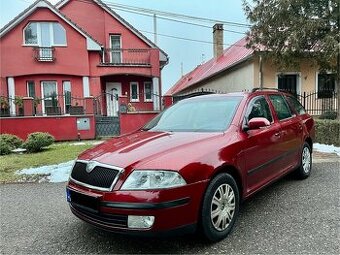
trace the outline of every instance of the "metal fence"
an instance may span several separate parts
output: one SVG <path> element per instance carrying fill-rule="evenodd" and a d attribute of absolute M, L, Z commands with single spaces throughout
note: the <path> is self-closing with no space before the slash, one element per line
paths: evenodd
<path fill-rule="evenodd" d="M 24 98 L 19 96 L 13 98 L 9 97 L 0 96 L 0 105 L 1 109 L 0 114 L 1 117 L 7 117 L 11 116 L 11 107 L 15 107 L 15 116 L 23 116 L 25 111 L 25 105 L 32 109 L 32 115 L 40 116 L 45 115 L 66 115 L 64 114 L 73 115 L 82 115 L 86 113 L 86 107 L 85 98 L 71 96 L 71 94 L 67 94 L 61 95 L 52 95 L 48 97 L 42 98 L 34 98 L 28 102 L 31 103 L 24 103 Z"/>
<path fill-rule="evenodd" d="M 316 91 L 304 92 L 301 94 L 292 93 L 301 103 L 309 114 L 317 116 L 327 112 L 338 112 L 337 106 L 338 108 L 337 99 L 337 92 L 330 90 L 325 90 L 323 91 Z M 173 102 L 175 103 L 183 99 L 202 95 L 213 94 L 221 94 L 225 92 L 209 89 L 201 89 L 185 95 L 175 96 L 173 98 Z"/>

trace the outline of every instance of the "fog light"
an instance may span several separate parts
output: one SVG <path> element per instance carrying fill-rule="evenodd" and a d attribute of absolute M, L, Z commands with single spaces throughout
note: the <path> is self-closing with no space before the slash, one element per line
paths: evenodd
<path fill-rule="evenodd" d="M 153 216 L 141 216 L 129 215 L 128 218 L 128 228 L 133 228 L 144 229 L 151 228 L 154 223 L 155 217 Z"/>

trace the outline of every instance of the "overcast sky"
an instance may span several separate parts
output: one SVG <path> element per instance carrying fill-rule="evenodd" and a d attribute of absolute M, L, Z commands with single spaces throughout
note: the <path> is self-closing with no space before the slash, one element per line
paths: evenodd
<path fill-rule="evenodd" d="M 190 71 L 198 65 L 212 58 L 213 50 L 213 45 L 209 43 L 196 42 L 177 39 L 161 36 L 164 35 L 187 38 L 195 40 L 212 42 L 212 28 L 201 27 L 164 20 L 157 19 L 158 46 L 169 55 L 170 61 L 168 65 L 162 70 L 163 94 L 181 77 L 181 63 L 183 63 L 183 70 L 184 74 Z M 242 6 L 242 0 L 138 0 L 104 0 L 104 2 L 109 2 L 170 12 L 219 20 L 243 23 L 247 23 Z M 2 27 L 31 4 L 34 0 L 0 0 L 0 27 Z M 153 32 L 153 18 L 139 15 L 119 10 L 114 10 L 119 14 L 137 29 L 141 31 L 146 31 Z M 225 47 L 235 42 L 243 36 L 242 34 L 233 33 L 224 31 L 224 39 Z M 234 30 L 241 32 L 246 32 L 243 28 L 224 25 L 224 29 Z M 150 33 L 141 32 L 146 36 L 153 41 L 154 35 Z M 212 27 L 213 23 L 200 23 Z M 54 4 L 58 0 L 49 0 Z"/>

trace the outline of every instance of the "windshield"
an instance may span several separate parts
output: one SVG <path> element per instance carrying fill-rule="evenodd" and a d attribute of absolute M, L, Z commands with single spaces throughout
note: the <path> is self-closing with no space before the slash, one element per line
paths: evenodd
<path fill-rule="evenodd" d="M 237 107 L 242 98 L 240 97 L 223 97 L 219 98 L 213 97 L 199 99 L 201 100 L 184 100 L 177 103 L 160 114 L 144 126 L 143 130 L 158 131 L 168 131 L 191 132 L 219 132 L 227 129 L 231 122 Z"/>

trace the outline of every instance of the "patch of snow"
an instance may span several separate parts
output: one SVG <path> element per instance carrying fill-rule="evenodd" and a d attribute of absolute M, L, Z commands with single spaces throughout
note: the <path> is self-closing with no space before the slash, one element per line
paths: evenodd
<path fill-rule="evenodd" d="M 316 151 L 327 153 L 336 153 L 339 157 L 340 155 L 340 147 L 337 147 L 333 145 L 328 145 L 316 143 L 313 144 L 313 149 Z"/>
<path fill-rule="evenodd" d="M 76 142 L 74 143 L 69 144 L 72 145 L 76 145 L 74 146 L 81 145 L 86 145 L 86 143 L 84 142 Z"/>
<path fill-rule="evenodd" d="M 12 152 L 17 153 L 21 153 L 26 152 L 26 149 L 21 148 L 18 148 L 11 150 Z"/>
<path fill-rule="evenodd" d="M 70 175 L 74 161 L 75 160 L 70 161 L 54 165 L 50 165 L 34 168 L 23 169 L 16 172 L 16 174 L 26 174 L 30 175 L 37 174 L 50 174 L 47 178 L 49 182 L 66 182 L 68 179 Z"/>

